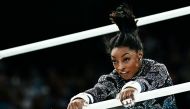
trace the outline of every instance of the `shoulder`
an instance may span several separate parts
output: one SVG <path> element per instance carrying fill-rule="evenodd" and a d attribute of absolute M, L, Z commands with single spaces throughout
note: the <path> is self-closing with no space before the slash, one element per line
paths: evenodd
<path fill-rule="evenodd" d="M 111 73 L 102 75 L 100 77 L 98 80 L 98 82 L 107 81 L 111 81 L 116 80 L 120 78 L 118 74 L 117 74 L 115 70 L 114 69 Z"/>
<path fill-rule="evenodd" d="M 146 67 L 147 66 L 148 66 L 151 73 L 152 72 L 157 72 L 162 71 L 164 71 L 162 70 L 167 71 L 166 65 L 163 63 L 150 59 L 145 59 L 143 60 Z"/>

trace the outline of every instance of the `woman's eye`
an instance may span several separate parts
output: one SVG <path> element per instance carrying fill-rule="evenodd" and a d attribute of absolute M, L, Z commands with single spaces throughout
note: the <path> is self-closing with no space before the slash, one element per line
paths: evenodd
<path fill-rule="evenodd" d="M 129 58 L 125 58 L 124 61 L 127 62 L 131 59 Z"/>
<path fill-rule="evenodd" d="M 111 61 L 113 62 L 111 63 L 116 64 L 116 61 L 114 60 Z"/>

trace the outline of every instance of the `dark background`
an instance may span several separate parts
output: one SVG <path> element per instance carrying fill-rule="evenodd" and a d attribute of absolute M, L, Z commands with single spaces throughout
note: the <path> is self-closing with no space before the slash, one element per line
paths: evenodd
<path fill-rule="evenodd" d="M 72 96 L 93 86 L 97 81 L 100 75 L 111 72 L 113 68 L 108 55 L 106 54 L 102 38 L 103 36 L 92 38 L 79 41 L 45 49 L 2 59 L 0 65 L 0 109 L 65 109 L 69 101 Z M 2 50 L 39 41 L 62 36 L 73 33 L 111 24 L 109 18 L 109 14 L 120 2 L 117 0 L 79 0 L 74 1 L 56 0 L 52 1 L 38 0 L 22 0 L 12 1 L 8 0 L 1 2 L 1 16 L 0 25 L 1 29 L 0 48 Z M 190 81 L 190 54 L 189 33 L 190 15 L 180 17 L 139 27 L 140 31 L 140 36 L 144 44 L 144 48 L 145 58 L 151 58 L 163 63 L 166 65 L 170 74 L 173 79 L 174 84 L 178 84 Z M 131 3 L 137 18 L 183 7 L 190 5 L 190 1 L 186 0 L 161 0 L 157 1 L 151 0 L 146 0 L 142 1 L 138 0 L 133 0 Z M 190 109 L 188 102 L 190 101 L 190 92 L 183 92 L 185 93 L 176 94 L 176 99 L 179 109 Z M 105 36 L 113 36 L 115 33 L 104 35 Z"/>

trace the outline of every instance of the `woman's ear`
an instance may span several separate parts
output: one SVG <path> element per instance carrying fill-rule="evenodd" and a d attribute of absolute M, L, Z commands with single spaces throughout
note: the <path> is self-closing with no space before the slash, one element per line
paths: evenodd
<path fill-rule="evenodd" d="M 143 54 L 142 50 L 139 50 L 138 53 L 139 60 L 141 60 L 143 58 Z"/>

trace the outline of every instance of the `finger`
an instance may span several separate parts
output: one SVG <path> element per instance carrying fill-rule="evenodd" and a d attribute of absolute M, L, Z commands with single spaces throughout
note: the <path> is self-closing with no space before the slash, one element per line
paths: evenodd
<path fill-rule="evenodd" d="M 72 106 L 72 109 L 82 109 L 82 105 L 83 106 L 80 102 L 74 102 Z"/>
<path fill-rule="evenodd" d="M 125 99 L 126 98 L 127 99 L 131 98 L 131 91 L 129 91 L 126 95 Z"/>
<path fill-rule="evenodd" d="M 130 99 L 129 104 L 128 103 L 129 107 L 135 106 L 133 105 L 135 104 L 134 100 Z"/>
<path fill-rule="evenodd" d="M 134 101 L 130 98 L 131 99 L 127 99 L 122 102 L 124 107 L 132 107 L 134 105 Z"/>
<path fill-rule="evenodd" d="M 131 98 L 131 92 L 125 92 L 123 95 L 123 100 L 130 98 Z"/>
<path fill-rule="evenodd" d="M 133 101 L 134 99 L 134 92 L 133 91 L 129 91 L 127 95 L 126 99 L 131 98 Z"/>
<path fill-rule="evenodd" d="M 124 93 L 122 91 L 119 96 L 120 101 L 122 102 L 123 100 Z"/>
<path fill-rule="evenodd" d="M 129 107 L 131 102 L 131 99 L 127 99 L 123 101 L 122 102 L 124 107 Z"/>
<path fill-rule="evenodd" d="M 129 99 L 129 93 L 127 92 L 123 92 L 122 96 L 121 101 L 126 100 L 128 97 Z"/>
<path fill-rule="evenodd" d="M 128 97 L 131 95 L 127 92 L 122 92 L 120 97 L 120 101 L 122 101 L 131 97 Z"/>
<path fill-rule="evenodd" d="M 130 98 L 123 101 L 127 102 L 125 103 L 127 104 L 131 104 L 132 103 L 132 99 Z"/>
<path fill-rule="evenodd" d="M 134 100 L 134 95 L 133 91 L 130 91 L 128 97 L 128 98 L 132 98 L 130 99 Z"/>
<path fill-rule="evenodd" d="M 69 109 L 75 109 L 73 104 L 72 103 L 69 107 Z"/>
<path fill-rule="evenodd" d="M 76 106 L 75 108 L 78 109 L 82 109 L 82 108 L 84 104 L 80 102 L 78 103 L 77 101 Z"/>
<path fill-rule="evenodd" d="M 67 109 L 71 109 L 70 105 L 68 105 Z"/>
<path fill-rule="evenodd" d="M 75 102 L 74 101 L 71 105 L 71 109 L 79 109 L 77 107 L 77 103 Z"/>
<path fill-rule="evenodd" d="M 134 100 L 133 99 L 131 103 L 133 107 L 135 104 Z"/>

